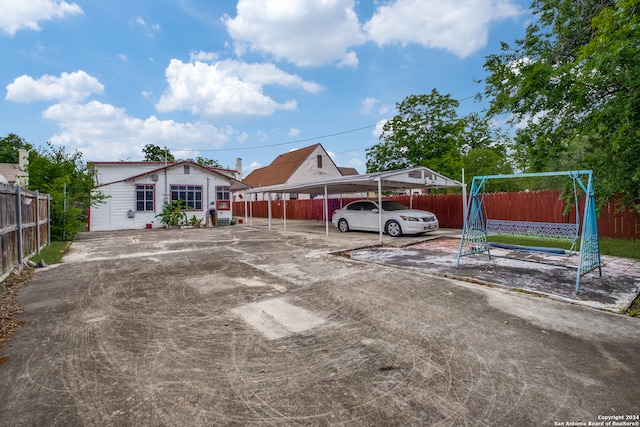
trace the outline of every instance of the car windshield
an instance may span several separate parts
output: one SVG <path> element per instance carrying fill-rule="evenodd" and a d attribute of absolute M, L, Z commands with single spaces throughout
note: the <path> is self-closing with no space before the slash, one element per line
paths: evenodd
<path fill-rule="evenodd" d="M 406 210 L 409 208 L 404 205 L 395 201 L 383 201 L 382 204 L 383 210 L 388 211 Z"/>

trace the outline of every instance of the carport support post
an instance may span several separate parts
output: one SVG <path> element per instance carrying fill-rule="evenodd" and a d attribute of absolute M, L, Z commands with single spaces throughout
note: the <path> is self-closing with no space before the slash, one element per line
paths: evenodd
<path fill-rule="evenodd" d="M 382 245 L 383 239 L 382 216 L 382 191 L 381 178 L 379 177 L 377 178 L 378 184 L 378 208 L 379 236 L 379 240 Z"/>
<path fill-rule="evenodd" d="M 463 215 L 463 230 L 464 228 L 464 221 L 467 217 L 467 200 L 466 187 L 464 169 L 463 167 L 461 176 L 462 180 L 462 195 Z"/>
<path fill-rule="evenodd" d="M 329 229 L 328 208 L 328 190 L 326 184 L 324 187 L 324 210 L 325 218 L 326 236 L 330 235 L 329 234 Z"/>
<path fill-rule="evenodd" d="M 245 224 L 248 223 L 248 219 L 247 202 L 247 193 L 245 192 L 243 193 L 244 203 L 245 223 Z"/>
<path fill-rule="evenodd" d="M 286 230 L 287 221 L 286 206 L 286 193 L 282 193 L 283 195 L 283 213 L 284 227 L 285 232 Z"/>
<path fill-rule="evenodd" d="M 272 209 L 271 200 L 271 193 L 267 193 L 268 201 L 268 229 L 271 230 Z"/>

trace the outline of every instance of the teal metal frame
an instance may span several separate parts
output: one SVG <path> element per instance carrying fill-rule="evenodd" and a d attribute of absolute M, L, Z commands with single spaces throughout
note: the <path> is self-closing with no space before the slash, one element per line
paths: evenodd
<path fill-rule="evenodd" d="M 464 217 L 464 224 L 455 268 L 459 268 L 460 257 L 474 254 L 485 253 L 491 258 L 490 246 L 487 237 L 487 218 L 484 200 L 484 190 L 486 182 L 490 180 L 535 177 L 560 176 L 570 176 L 573 181 L 578 183 L 586 195 L 582 223 L 579 256 L 579 260 L 575 285 L 575 293 L 579 292 L 580 276 L 599 268 L 599 276 L 602 276 L 594 191 L 593 180 L 593 174 L 591 170 L 579 170 L 573 171 L 529 173 L 506 175 L 499 175 L 477 176 L 473 178 L 466 211 Z M 583 184 L 582 177 L 587 176 L 587 185 Z M 580 221 L 577 213 L 576 221 Z M 576 229 L 580 228 L 578 223 Z"/>

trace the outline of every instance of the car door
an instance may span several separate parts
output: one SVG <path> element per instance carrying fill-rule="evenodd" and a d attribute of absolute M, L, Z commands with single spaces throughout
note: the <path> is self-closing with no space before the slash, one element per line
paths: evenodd
<path fill-rule="evenodd" d="M 377 210 L 377 206 L 374 202 L 366 201 L 361 203 L 363 208 L 361 218 L 362 216 L 362 229 L 370 231 L 379 231 L 379 216 Z"/>
<path fill-rule="evenodd" d="M 348 205 L 344 211 L 343 218 L 347 220 L 350 229 L 355 230 L 362 230 L 362 213 L 363 209 L 362 202 L 355 202 Z"/>

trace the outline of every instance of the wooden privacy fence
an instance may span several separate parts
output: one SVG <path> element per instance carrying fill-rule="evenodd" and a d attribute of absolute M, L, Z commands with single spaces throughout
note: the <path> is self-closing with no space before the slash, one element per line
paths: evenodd
<path fill-rule="evenodd" d="M 487 218 L 503 220 L 558 223 L 576 223 L 575 206 L 564 216 L 565 200 L 560 199 L 561 191 L 538 191 L 536 192 L 490 193 L 484 194 Z M 384 198 L 395 200 L 407 206 L 432 212 L 438 217 L 441 228 L 463 229 L 463 209 L 462 196 L 458 194 L 427 195 L 397 195 Z M 597 220 L 600 237 L 635 240 L 640 238 L 640 214 L 625 209 L 618 212 L 615 202 L 610 202 L 602 210 Z M 286 215 L 287 219 L 324 220 L 323 199 L 286 201 Z M 268 217 L 268 208 L 267 201 L 255 201 L 251 203 L 253 217 Z M 335 210 L 356 199 L 352 198 L 328 199 L 329 220 Z M 272 218 L 283 218 L 284 200 L 272 200 Z M 234 216 L 245 216 L 245 201 L 233 203 Z M 584 198 L 580 198 L 578 205 L 580 209 L 579 217 L 581 223 L 583 219 Z"/>
<path fill-rule="evenodd" d="M 14 268 L 22 266 L 24 260 L 33 254 L 38 253 L 40 249 L 50 243 L 49 220 L 50 199 L 48 195 L 25 190 L 17 186 L 0 184 L 0 247 L 2 255 L 0 262 L 0 279 L 4 279 Z"/>

